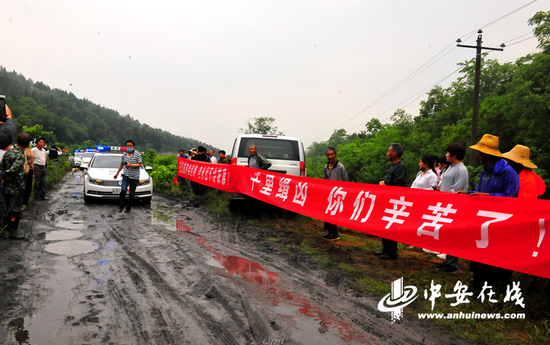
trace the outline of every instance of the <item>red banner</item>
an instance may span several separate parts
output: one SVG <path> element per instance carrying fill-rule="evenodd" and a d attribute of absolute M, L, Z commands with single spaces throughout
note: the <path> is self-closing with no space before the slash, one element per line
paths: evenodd
<path fill-rule="evenodd" d="M 545 239 L 545 223 L 550 224 L 550 200 L 531 200 L 503 197 L 473 196 L 406 188 L 298 177 L 233 165 L 205 163 L 179 158 L 177 175 L 208 186 L 234 193 L 240 193 L 294 212 L 350 229 L 475 261 L 543 277 L 550 278 L 550 238 Z"/>

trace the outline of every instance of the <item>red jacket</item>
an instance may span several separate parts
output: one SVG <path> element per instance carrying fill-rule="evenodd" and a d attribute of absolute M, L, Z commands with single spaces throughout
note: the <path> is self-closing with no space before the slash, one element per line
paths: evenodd
<path fill-rule="evenodd" d="M 542 178 L 535 173 L 531 169 L 525 168 L 519 174 L 520 183 L 518 195 L 519 198 L 526 198 L 535 199 L 546 191 L 546 186 Z"/>

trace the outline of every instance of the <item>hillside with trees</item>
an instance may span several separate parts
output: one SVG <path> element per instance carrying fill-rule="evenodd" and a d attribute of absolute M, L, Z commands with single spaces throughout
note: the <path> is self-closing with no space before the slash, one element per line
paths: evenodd
<path fill-rule="evenodd" d="M 176 152 L 180 149 L 190 149 L 199 145 L 207 147 L 211 146 L 197 140 L 175 135 L 163 130 L 151 127 L 134 119 L 129 115 L 123 116 L 116 111 L 93 103 L 86 99 L 79 99 L 72 93 L 57 89 L 53 89 L 41 82 L 35 82 L 18 73 L 8 71 L 0 65 L 0 93 L 6 96 L 8 104 L 14 115 L 14 119 L 20 131 L 24 126 L 31 127 L 42 124 L 44 132 L 54 132 L 47 138 L 51 142 L 63 143 L 69 147 L 83 147 L 90 144 L 120 146 L 129 138 L 139 143 L 140 150 L 153 149 L 159 152 Z"/>
<path fill-rule="evenodd" d="M 405 149 L 403 160 L 407 166 L 409 184 L 414 180 L 420 157 L 425 154 L 443 155 L 448 144 L 455 142 L 463 143 L 467 147 L 476 143 L 470 143 L 473 106 L 475 61 L 462 62 L 461 76 L 447 88 L 435 87 L 428 94 L 427 100 L 421 102 L 421 107 L 417 116 L 413 116 L 400 109 L 396 110 L 390 119 L 391 123 L 385 124 L 374 118 L 367 123 L 364 131 L 349 135 L 342 129 L 336 130 L 327 142 L 314 143 L 308 149 L 308 176 L 323 178 L 324 150 L 328 146 L 338 147 L 338 159 L 344 163 L 353 182 L 377 183 L 385 177 L 390 165 L 385 156 L 390 144 L 394 142 L 401 143 Z M 486 60 L 482 61 L 478 134 L 478 141 L 486 132 L 500 137 L 500 152 L 510 151 L 517 143 L 531 148 L 531 160 L 540 168 L 535 171 L 549 184 L 550 158 L 550 12 L 537 12 L 528 22 L 535 26 L 534 33 L 539 42 L 540 52 L 522 57 L 515 61 L 501 64 L 496 60 Z M 474 187 L 480 167 L 470 167 L 471 175 L 470 187 Z M 468 163 L 469 149 L 463 162 Z"/>

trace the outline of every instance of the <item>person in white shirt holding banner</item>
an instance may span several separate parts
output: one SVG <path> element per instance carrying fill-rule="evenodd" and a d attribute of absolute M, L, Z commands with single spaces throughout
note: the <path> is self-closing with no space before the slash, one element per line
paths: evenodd
<path fill-rule="evenodd" d="M 438 178 L 436 173 L 434 169 L 435 167 L 436 156 L 432 155 L 425 155 L 420 158 L 419 164 L 419 171 L 416 177 L 411 186 L 411 188 L 430 190 L 436 189 L 438 182 Z"/>
<path fill-rule="evenodd" d="M 446 151 L 447 151 L 445 156 L 448 163 L 449 163 L 448 167 L 441 176 L 441 182 L 439 190 L 443 192 L 449 192 L 454 193 L 460 190 L 467 190 L 468 188 L 469 175 L 466 167 L 462 162 L 466 152 L 464 145 L 457 143 L 452 143 L 447 146 Z M 450 273 L 456 272 L 458 269 L 458 257 L 446 255 L 445 261 L 439 269 L 445 272 Z"/>

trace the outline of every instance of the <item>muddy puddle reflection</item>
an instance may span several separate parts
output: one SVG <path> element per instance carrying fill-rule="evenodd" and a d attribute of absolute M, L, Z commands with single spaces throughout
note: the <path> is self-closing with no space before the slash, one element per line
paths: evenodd
<path fill-rule="evenodd" d="M 272 307 L 271 312 L 289 320 L 294 326 L 291 331 L 294 341 L 305 343 L 347 344 L 354 343 L 360 344 L 369 343 L 376 343 L 375 339 L 359 332 L 354 325 L 340 320 L 337 315 L 327 310 L 323 310 L 313 304 L 309 297 L 300 293 L 296 293 L 290 285 L 285 285 L 277 272 L 270 271 L 257 262 L 239 256 L 225 255 L 215 250 L 213 246 L 208 244 L 209 240 L 192 233 L 188 233 L 197 243 L 211 251 L 214 255 L 205 259 L 207 265 L 224 269 L 230 276 L 239 277 L 255 284 L 261 289 L 261 298 L 267 298 L 268 302 Z M 180 229 L 185 229 L 191 228 L 185 222 L 185 218 L 181 217 L 178 221 Z M 182 230 L 186 233 L 190 230 Z"/>
<path fill-rule="evenodd" d="M 20 341 L 18 344 L 71 344 L 70 339 L 64 337 L 56 334 L 56 330 L 61 329 L 65 323 L 65 313 L 71 301 L 76 296 L 72 292 L 76 285 L 76 279 L 82 277 L 83 273 L 78 271 L 71 265 L 66 257 L 59 257 L 55 259 L 59 268 L 55 274 L 50 276 L 52 278 L 46 280 L 43 287 L 51 292 L 45 304 L 39 308 L 34 309 L 29 316 L 25 316 L 24 319 L 16 319 L 12 321 L 19 327 L 10 327 L 16 340 L 22 340 L 26 338 L 25 342 Z"/>
<path fill-rule="evenodd" d="M 68 221 L 59 221 L 55 224 L 57 228 L 69 229 L 76 230 L 82 229 L 84 225 L 84 222 L 81 220 L 72 220 Z"/>
<path fill-rule="evenodd" d="M 68 230 L 57 230 L 53 231 L 50 231 L 46 233 L 45 240 L 48 241 L 70 240 L 82 237 L 83 235 L 80 231 Z"/>
<path fill-rule="evenodd" d="M 46 245 L 43 247 L 45 251 L 50 253 L 68 256 L 72 256 L 87 253 L 92 252 L 99 249 L 98 245 L 86 240 L 70 240 L 66 241 L 58 242 Z"/>

